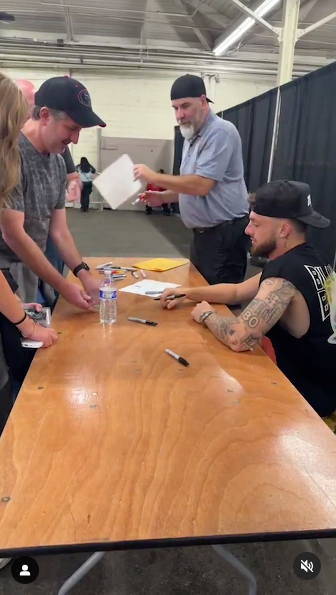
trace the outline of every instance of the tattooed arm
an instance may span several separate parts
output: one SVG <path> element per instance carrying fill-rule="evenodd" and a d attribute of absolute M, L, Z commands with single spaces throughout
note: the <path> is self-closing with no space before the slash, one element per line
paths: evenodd
<path fill-rule="evenodd" d="M 295 293 L 296 289 L 294 285 L 288 281 L 280 278 L 269 278 L 263 281 L 256 296 L 238 317 L 232 316 L 224 317 L 214 312 L 205 320 L 205 324 L 218 339 L 234 351 L 244 351 L 248 350 L 255 345 L 260 342 L 261 338 L 276 324 L 285 312 Z M 198 322 L 201 314 L 212 309 L 206 302 L 197 305 L 192 314 L 193 318 Z"/>

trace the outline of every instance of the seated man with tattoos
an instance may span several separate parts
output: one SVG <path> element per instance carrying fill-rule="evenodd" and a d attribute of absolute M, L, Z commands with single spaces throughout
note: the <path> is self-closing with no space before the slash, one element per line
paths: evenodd
<path fill-rule="evenodd" d="M 270 260 L 261 273 L 248 280 L 238 284 L 222 284 L 198 288 L 179 288 L 179 292 L 185 294 L 188 299 L 199 302 L 192 312 L 195 322 L 202 323 L 223 343 L 236 352 L 245 351 L 260 342 L 263 336 L 269 337 L 275 351 L 278 366 L 297 389 L 321 416 L 329 416 L 336 408 L 335 372 L 336 358 L 336 345 L 327 341 L 331 335 L 330 310 L 325 289 L 325 283 L 332 270 L 326 259 L 312 246 L 306 242 L 306 226 L 326 228 L 330 221 L 314 211 L 311 204 L 310 189 L 308 185 L 300 182 L 273 181 L 260 188 L 250 199 L 251 207 L 250 220 L 245 233 L 250 236 L 252 244 L 251 255 L 256 256 L 267 256 Z M 218 315 L 208 302 L 235 305 L 247 300 L 253 300 L 238 317 Z M 171 291 L 166 289 L 161 298 L 162 306 L 170 309 L 185 298 L 169 301 L 168 297 Z"/>

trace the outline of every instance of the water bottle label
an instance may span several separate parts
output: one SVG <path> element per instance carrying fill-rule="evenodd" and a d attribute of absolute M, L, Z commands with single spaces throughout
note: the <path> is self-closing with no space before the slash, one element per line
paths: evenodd
<path fill-rule="evenodd" d="M 112 300 L 117 298 L 117 290 L 112 288 L 101 288 L 99 294 L 100 292 L 100 299 L 106 299 L 104 300 L 110 299 Z"/>

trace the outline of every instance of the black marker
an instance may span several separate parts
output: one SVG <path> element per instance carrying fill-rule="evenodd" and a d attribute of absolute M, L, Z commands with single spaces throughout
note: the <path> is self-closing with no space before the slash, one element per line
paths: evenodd
<path fill-rule="evenodd" d="M 134 322 L 135 322 L 152 326 L 156 326 L 159 324 L 156 322 L 147 320 L 133 317 L 128 317 L 128 320 Z"/>
<path fill-rule="evenodd" d="M 171 300 L 180 298 L 185 297 L 186 297 L 186 294 L 177 294 L 175 295 L 170 295 L 166 297 L 167 300 Z M 154 298 L 155 301 L 159 301 L 161 298 L 159 297 Z"/>
<path fill-rule="evenodd" d="M 177 361 L 186 367 L 189 366 L 189 362 L 180 356 L 176 354 L 170 350 L 169 349 L 165 349 L 165 352 L 172 357 Z"/>

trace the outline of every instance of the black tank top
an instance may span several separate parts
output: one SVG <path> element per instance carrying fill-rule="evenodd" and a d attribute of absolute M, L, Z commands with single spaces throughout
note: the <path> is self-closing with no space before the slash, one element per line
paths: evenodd
<path fill-rule="evenodd" d="M 328 343 L 328 339 L 333 333 L 330 320 L 330 309 L 325 288 L 326 279 L 332 272 L 332 268 L 323 256 L 311 245 L 304 243 L 292 249 L 285 254 L 269 262 L 264 268 L 260 283 L 264 280 L 271 277 L 282 278 L 291 282 L 304 297 L 310 314 L 310 325 L 306 334 L 298 339 L 288 333 L 279 322 L 271 329 L 267 335 L 272 342 L 276 355 L 278 366 L 291 382 L 321 416 L 326 416 L 333 412 L 336 408 L 336 345 Z"/>

